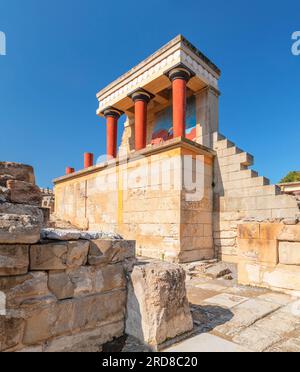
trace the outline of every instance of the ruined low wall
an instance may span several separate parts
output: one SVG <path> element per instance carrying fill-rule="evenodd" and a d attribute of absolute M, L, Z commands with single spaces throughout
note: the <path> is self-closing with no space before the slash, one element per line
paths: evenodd
<path fill-rule="evenodd" d="M 239 225 L 237 242 L 238 254 L 238 279 L 240 284 L 268 288 L 274 290 L 287 292 L 300 291 L 300 224 L 295 221 L 291 220 L 288 225 L 281 223 L 247 223 Z"/>
<path fill-rule="evenodd" d="M 127 295 L 126 270 L 130 270 L 135 256 L 135 243 L 131 241 L 119 240 L 80 240 L 54 241 L 45 240 L 37 244 L 30 245 L 26 244 L 0 244 L 0 351 L 35 351 L 39 352 L 70 351 L 101 351 L 101 345 L 124 334 Z"/>

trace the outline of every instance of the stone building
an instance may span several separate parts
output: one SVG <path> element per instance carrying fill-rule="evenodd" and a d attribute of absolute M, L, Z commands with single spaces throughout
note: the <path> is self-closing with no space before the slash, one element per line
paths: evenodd
<path fill-rule="evenodd" d="M 107 161 L 94 165 L 91 154 L 86 154 L 85 169 L 76 172 L 69 167 L 66 175 L 55 180 L 55 211 L 57 216 L 81 228 L 89 229 L 113 230 L 128 239 L 135 239 L 138 255 L 182 263 L 205 259 L 219 258 L 229 262 L 238 262 L 238 225 L 245 220 L 265 221 L 293 218 L 299 213 L 298 203 L 294 196 L 283 194 L 278 186 L 270 184 L 269 180 L 250 168 L 255 158 L 219 133 L 219 119 L 218 110 L 220 94 L 218 84 L 221 74 L 218 67 L 182 36 L 179 36 L 98 93 L 97 98 L 99 102 L 98 115 L 106 118 L 107 134 Z M 126 117 L 121 144 L 117 149 L 117 130 L 120 117 Z"/>

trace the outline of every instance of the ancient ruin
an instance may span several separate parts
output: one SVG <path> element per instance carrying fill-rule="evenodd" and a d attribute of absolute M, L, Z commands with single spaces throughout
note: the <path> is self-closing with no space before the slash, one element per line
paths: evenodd
<path fill-rule="evenodd" d="M 54 197 L 50 192 L 44 193 L 36 186 L 33 168 L 13 163 L 0 163 L 0 291 L 2 302 L 0 309 L 0 351 L 102 351 L 109 342 L 126 334 L 151 350 L 181 351 L 193 351 L 194 344 L 172 345 L 183 338 L 198 335 L 195 342 L 218 349 L 218 345 L 231 351 L 300 351 L 300 325 L 297 299 L 300 293 L 300 227 L 299 194 L 293 190 L 288 192 L 251 169 L 255 158 L 219 133 L 218 107 L 220 94 L 218 84 L 221 74 L 219 68 L 182 36 L 178 36 L 162 48 L 97 94 L 99 106 L 96 114 L 106 118 L 107 140 L 107 160 L 95 163 L 93 154 L 85 153 L 83 170 L 66 167 L 66 174 L 54 180 L 55 207 L 50 219 L 49 213 Z M 118 149 L 117 132 L 121 116 L 125 118 L 122 140 Z"/>

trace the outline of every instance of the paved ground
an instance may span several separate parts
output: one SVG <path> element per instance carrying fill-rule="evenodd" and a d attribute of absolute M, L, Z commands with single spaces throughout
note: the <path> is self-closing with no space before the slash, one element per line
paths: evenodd
<path fill-rule="evenodd" d="M 300 352 L 300 304 L 299 299 L 283 294 L 271 292 L 267 290 L 236 286 L 235 281 L 202 278 L 195 278 L 187 281 L 187 289 L 195 326 L 194 336 L 165 350 L 172 352 L 246 352 Z"/>

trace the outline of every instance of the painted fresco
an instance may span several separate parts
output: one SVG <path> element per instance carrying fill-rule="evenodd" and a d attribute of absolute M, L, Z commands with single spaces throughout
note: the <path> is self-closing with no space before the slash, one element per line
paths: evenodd
<path fill-rule="evenodd" d="M 158 114 L 157 113 L 155 127 L 152 136 L 152 144 L 158 144 L 173 138 L 173 129 L 172 108 L 171 106 L 166 109 Z M 196 102 L 195 97 L 190 97 L 187 101 L 186 124 L 186 138 L 191 139 L 189 140 L 196 141 Z"/>

